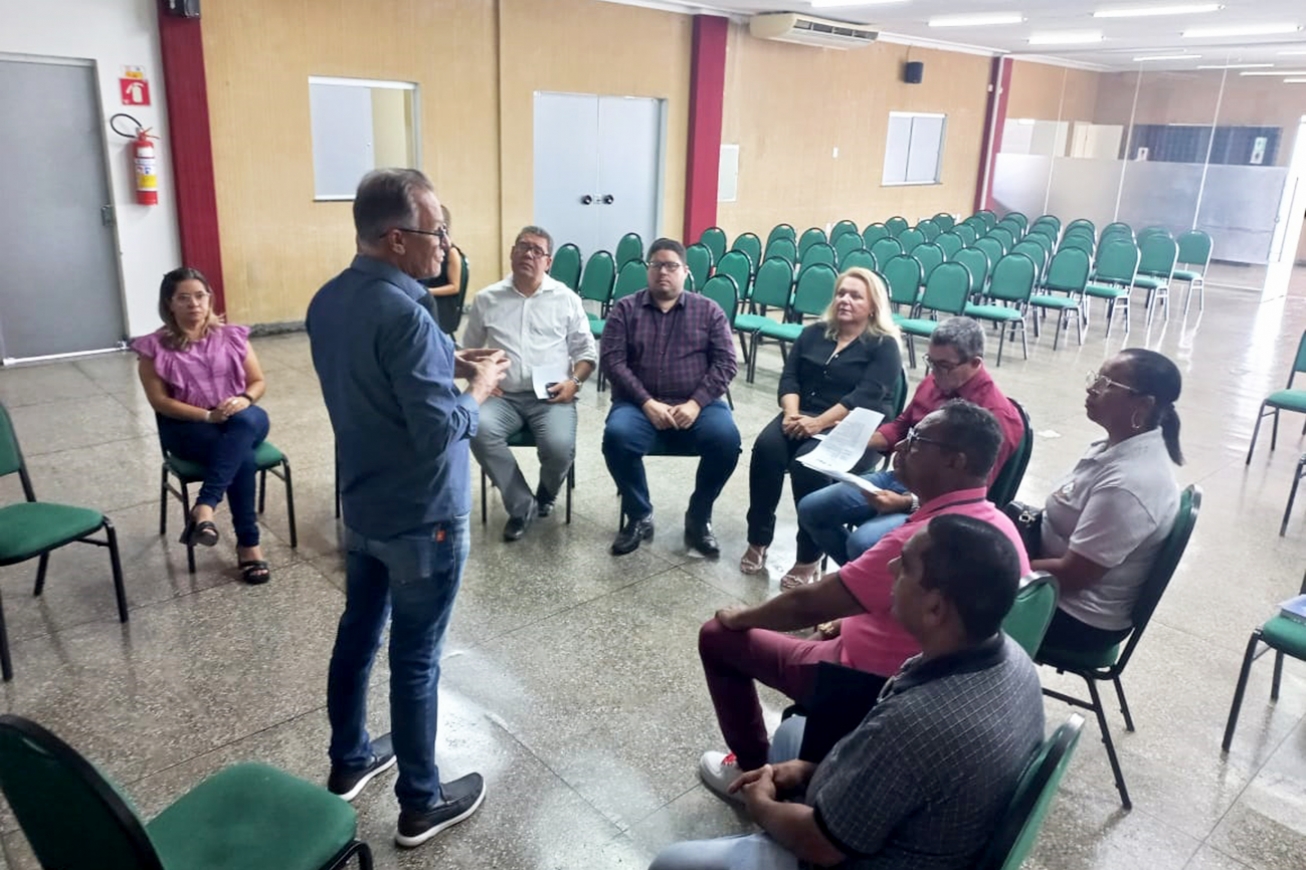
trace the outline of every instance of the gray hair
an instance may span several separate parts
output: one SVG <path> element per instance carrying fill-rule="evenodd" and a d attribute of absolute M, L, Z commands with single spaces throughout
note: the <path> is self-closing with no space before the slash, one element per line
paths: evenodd
<path fill-rule="evenodd" d="M 515 242 L 519 242 L 523 236 L 529 235 L 539 237 L 545 239 L 547 243 L 548 249 L 547 253 L 551 256 L 554 249 L 554 241 L 550 233 L 538 226 L 534 225 L 529 225 L 522 228 L 517 235 Z"/>
<path fill-rule="evenodd" d="M 936 328 L 931 336 L 930 343 L 937 345 L 946 345 L 955 348 L 964 362 L 984 356 L 985 337 L 983 328 L 976 320 L 963 316 L 955 316 L 941 322 Z"/>
<path fill-rule="evenodd" d="M 365 244 L 372 244 L 389 230 L 398 227 L 414 228 L 418 220 L 416 196 L 420 191 L 434 192 L 434 184 L 420 171 L 415 169 L 385 168 L 367 173 L 359 183 L 353 205 L 353 216 L 358 240 Z"/>

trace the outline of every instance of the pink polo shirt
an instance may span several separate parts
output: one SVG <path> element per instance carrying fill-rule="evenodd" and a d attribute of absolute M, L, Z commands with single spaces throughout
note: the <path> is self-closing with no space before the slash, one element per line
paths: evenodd
<path fill-rule="evenodd" d="M 999 528 L 1015 545 L 1019 556 L 1022 576 L 1031 570 L 1018 532 L 1011 520 L 987 499 L 985 488 L 953 491 L 922 504 L 906 523 L 887 533 L 869 550 L 839 570 L 841 581 L 866 612 L 841 621 L 841 664 L 885 677 L 895 674 L 908 658 L 921 652 L 919 644 L 891 614 L 893 579 L 888 563 L 899 556 L 907 541 L 933 517 L 942 514 L 960 514 L 987 522 Z"/>

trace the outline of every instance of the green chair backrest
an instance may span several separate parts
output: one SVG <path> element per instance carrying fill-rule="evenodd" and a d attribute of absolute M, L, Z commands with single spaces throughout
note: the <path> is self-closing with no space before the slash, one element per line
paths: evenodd
<path fill-rule="evenodd" d="M 1306 332 L 1304 332 L 1299 342 L 1297 352 L 1292 370 L 1289 375 L 1287 386 L 1288 390 L 1292 388 L 1292 383 L 1296 373 L 1301 372 L 1306 372 Z M 3 411 L 3 406 L 0 404 L 0 411 Z M 9 473 L 0 471 L 0 474 Z"/>
<path fill-rule="evenodd" d="M 876 259 L 877 263 L 883 264 L 893 257 L 903 254 L 904 251 L 902 246 L 897 239 L 890 237 L 886 237 L 875 242 L 869 249 Z"/>
<path fill-rule="evenodd" d="M 1005 214 L 999 223 L 1005 223 L 1009 222 L 1019 226 L 1022 230 L 1029 226 L 1029 220 L 1024 213 L 1017 211 L 1012 211 Z"/>
<path fill-rule="evenodd" d="M 17 716 L 0 716 L 0 787 L 41 867 L 73 870 L 164 870 L 160 859 L 133 807 L 97 769 L 71 747 L 37 724 Z"/>
<path fill-rule="evenodd" d="M 1014 640 L 1032 657 L 1036 654 L 1056 609 L 1058 594 L 1057 580 L 1047 572 L 1039 571 L 1025 577 L 1010 610 L 1003 620 L 1002 630 Z"/>
<path fill-rule="evenodd" d="M 1022 775 L 1007 809 L 997 823 L 995 832 L 975 866 L 976 870 L 1019 870 L 1030 854 L 1079 740 L 1084 720 L 1079 714 L 1073 714 L 1033 754 Z"/>
<path fill-rule="evenodd" d="M 1027 255 L 1017 252 L 1013 252 L 1000 259 L 993 268 L 988 289 L 987 296 L 994 300 L 1024 303 L 1030 299 L 1036 279 L 1037 268 L 1034 262 Z"/>
<path fill-rule="evenodd" d="M 811 227 L 803 232 L 798 241 L 798 252 L 800 259 L 805 255 L 808 249 L 814 245 L 827 243 L 827 238 L 824 230 L 818 227 Z"/>
<path fill-rule="evenodd" d="M 574 291 L 578 291 L 582 267 L 581 254 L 578 247 L 573 243 L 566 243 L 557 249 L 553 256 L 549 272 L 550 276 L 561 282 Z"/>
<path fill-rule="evenodd" d="M 955 226 L 952 231 L 961 238 L 964 244 L 968 246 L 972 245 L 977 239 L 979 234 L 973 225 L 963 223 Z"/>
<path fill-rule="evenodd" d="M 1095 264 L 1095 276 L 1097 280 L 1127 285 L 1132 285 L 1137 273 L 1140 252 L 1133 242 L 1123 237 L 1107 238 L 1099 247 Z"/>
<path fill-rule="evenodd" d="M 931 242 L 940 234 L 941 230 L 935 222 L 929 219 L 925 219 L 918 222 L 915 228 L 924 235 L 926 241 Z"/>
<path fill-rule="evenodd" d="M 813 263 L 804 268 L 797 281 L 792 308 L 793 312 L 800 316 L 819 316 L 824 313 L 833 298 L 837 279 L 837 274 L 833 266 L 825 263 Z"/>
<path fill-rule="evenodd" d="M 993 211 L 985 209 L 976 212 L 974 216 L 982 221 L 987 231 L 995 227 L 998 221 L 996 214 Z"/>
<path fill-rule="evenodd" d="M 915 259 L 904 254 L 899 254 L 881 262 L 879 272 L 889 288 L 890 302 L 894 305 L 914 306 L 918 300 L 922 281 L 920 263 Z"/>
<path fill-rule="evenodd" d="M 1065 229 L 1067 233 L 1080 228 L 1086 228 L 1092 234 L 1096 235 L 1095 225 L 1089 220 L 1080 218 L 1073 220 L 1067 225 Z"/>
<path fill-rule="evenodd" d="M 632 232 L 626 234 L 619 240 L 616 251 L 615 258 L 618 268 L 624 267 L 626 263 L 635 260 L 643 261 L 644 256 L 644 246 L 641 237 L 636 233 Z"/>
<path fill-rule="evenodd" d="M 0 477 L 22 471 L 24 467 L 22 454 L 9 412 L 4 404 L 0 402 Z"/>
<path fill-rule="evenodd" d="M 899 372 L 899 377 L 895 386 L 895 390 L 893 398 L 893 418 L 895 419 L 902 414 L 907 402 L 907 398 L 909 389 L 906 369 L 902 368 Z"/>
<path fill-rule="evenodd" d="M 902 247 L 904 252 L 909 254 L 919 245 L 925 243 L 926 239 L 924 233 L 917 229 L 911 228 L 903 231 L 897 235 L 897 240 Z"/>
<path fill-rule="evenodd" d="M 800 272 L 812 264 L 821 263 L 832 266 L 837 264 L 838 256 L 834 248 L 825 243 L 816 243 L 809 246 L 800 256 Z"/>
<path fill-rule="evenodd" d="M 988 237 L 984 237 L 976 240 L 970 247 L 983 251 L 988 258 L 990 263 L 995 263 L 1004 256 L 1007 252 L 999 241 Z"/>
<path fill-rule="evenodd" d="M 1177 239 L 1178 251 L 1178 262 L 1187 265 L 1199 267 L 1199 271 L 1203 272 L 1207 269 L 1212 255 L 1213 243 L 1211 236 L 1203 231 L 1194 229 L 1181 234 Z"/>
<path fill-rule="evenodd" d="M 988 277 L 990 262 L 987 255 L 981 250 L 977 248 L 967 248 L 957 252 L 951 260 L 966 267 L 971 276 L 972 289 L 976 292 L 982 292 Z"/>
<path fill-rule="evenodd" d="M 713 262 L 719 261 L 726 251 L 727 239 L 726 233 L 719 227 L 714 226 L 706 229 L 700 234 L 699 243 L 705 246 L 711 253 Z"/>
<path fill-rule="evenodd" d="M 1060 219 L 1054 215 L 1048 214 L 1042 215 L 1033 222 L 1033 225 L 1049 225 L 1055 229 L 1058 234 L 1061 229 L 1062 223 Z"/>
<path fill-rule="evenodd" d="M 1043 281 L 1043 286 L 1047 289 L 1078 295 L 1083 292 L 1088 282 L 1090 271 L 1090 259 L 1087 252 L 1073 247 L 1060 250 L 1053 257 Z"/>
<path fill-rule="evenodd" d="M 886 220 L 884 223 L 891 236 L 896 238 L 904 231 L 908 229 L 909 225 L 905 218 L 898 216 L 893 216 Z"/>
<path fill-rule="evenodd" d="M 1057 250 L 1072 248 L 1081 250 L 1088 254 L 1091 258 L 1095 250 L 1095 239 L 1091 234 L 1071 232 L 1062 237 Z"/>
<path fill-rule="evenodd" d="M 851 220 L 845 219 L 836 223 L 833 227 L 830 234 L 829 241 L 832 245 L 840 238 L 846 234 L 850 233 L 859 235 L 857 224 Z"/>
<path fill-rule="evenodd" d="M 790 305 L 794 276 L 792 265 L 785 258 L 774 257 L 765 260 L 757 272 L 749 299 L 755 305 L 785 309 Z"/>
<path fill-rule="evenodd" d="M 1020 253 L 1030 258 L 1035 264 L 1037 272 L 1041 277 L 1048 264 L 1048 251 L 1041 245 L 1029 239 L 1015 244 L 1008 253 Z M 1027 239 L 1043 238 L 1040 236 L 1032 234 Z"/>
<path fill-rule="evenodd" d="M 1043 224 L 1035 227 L 1030 230 L 1028 234 L 1022 239 L 1022 243 L 1026 242 L 1038 244 L 1049 252 L 1055 247 L 1058 235 L 1049 225 Z"/>
<path fill-rule="evenodd" d="M 582 274 L 578 291 L 582 300 L 594 301 L 605 304 L 610 300 L 616 274 L 615 260 L 608 251 L 596 251 L 589 257 Z"/>
<path fill-rule="evenodd" d="M 989 501 L 1000 507 L 1007 505 L 1015 498 L 1029 463 L 1032 454 L 1034 435 L 1028 414 L 1020 404 L 1014 400 L 1010 400 L 1020 416 L 1022 423 L 1022 434 L 1021 439 L 1015 450 L 1011 453 L 988 489 L 987 497 Z"/>
<path fill-rule="evenodd" d="M 873 271 L 877 270 L 877 261 L 871 253 L 863 248 L 859 248 L 850 251 L 841 258 L 839 265 L 840 272 L 851 268 L 858 267 L 869 269 Z"/>
<path fill-rule="evenodd" d="M 1133 241 L 1134 235 L 1132 228 L 1129 224 L 1122 222 L 1112 222 L 1102 228 L 1099 238 L 1099 245 L 1107 234 L 1114 233 L 1124 233 Z"/>
<path fill-rule="evenodd" d="M 630 260 L 620 268 L 612 293 L 611 301 L 614 302 L 636 293 L 648 286 L 647 275 L 647 265 L 641 260 Z"/>
<path fill-rule="evenodd" d="M 712 271 L 712 265 L 714 258 L 709 248 L 701 243 L 690 244 L 686 249 L 686 263 L 688 271 L 693 280 L 696 287 L 703 287 Z"/>
<path fill-rule="evenodd" d="M 738 292 L 746 298 L 750 288 L 753 269 L 753 263 L 749 258 L 747 254 L 741 251 L 731 251 L 724 254 L 715 266 L 715 274 L 722 274 L 729 275 L 735 282 Z"/>
<path fill-rule="evenodd" d="M 941 213 L 935 215 L 932 219 L 939 227 L 941 231 L 946 232 L 951 231 L 956 224 L 954 216 L 948 213 Z"/>
<path fill-rule="evenodd" d="M 1136 239 L 1141 245 L 1141 241 L 1145 238 L 1154 235 L 1159 235 L 1173 238 L 1171 231 L 1165 227 L 1157 225 L 1153 225 L 1145 228 L 1137 232 Z"/>
<path fill-rule="evenodd" d="M 971 276 L 967 267 L 955 262 L 945 262 L 936 267 L 925 281 L 925 288 L 918 305 L 923 309 L 953 315 L 962 315 L 971 289 Z"/>
<path fill-rule="evenodd" d="M 853 233 L 845 232 L 834 241 L 833 246 L 836 254 L 841 261 L 844 256 L 851 251 L 861 249 L 865 246 L 860 233 L 852 232 Z"/>
<path fill-rule="evenodd" d="M 737 285 L 731 276 L 724 274 L 716 274 L 706 281 L 701 290 L 701 295 L 715 301 L 722 309 L 725 314 L 727 321 L 733 328 L 738 309 L 739 294 Z"/>
<path fill-rule="evenodd" d="M 758 236 L 750 232 L 745 232 L 736 238 L 730 249 L 745 253 L 753 264 L 761 264 L 763 248 Z"/>
<path fill-rule="evenodd" d="M 923 278 L 927 282 L 934 269 L 946 260 L 943 250 L 937 245 L 930 243 L 924 243 L 917 246 L 908 253 L 921 264 Z"/>
<path fill-rule="evenodd" d="M 869 250 L 877 242 L 882 239 L 890 237 L 890 232 L 884 223 L 872 223 L 867 225 L 862 234 L 864 246 Z"/>
<path fill-rule="evenodd" d="M 958 251 L 965 247 L 965 243 L 960 235 L 952 231 L 947 231 L 939 234 L 934 243 L 942 249 L 946 259 L 951 260 Z"/>
<path fill-rule="evenodd" d="M 1015 244 L 1015 236 L 1007 227 L 996 226 L 988 232 L 986 237 L 1000 243 L 1004 253 L 1008 252 Z"/>
<path fill-rule="evenodd" d="M 798 261 L 797 245 L 793 239 L 779 238 L 768 244 L 764 255 L 764 259 L 779 257 L 787 260 L 792 268 Z"/>
<path fill-rule="evenodd" d="M 796 242 L 797 236 L 796 230 L 792 225 L 785 223 L 781 223 L 772 228 L 767 238 L 767 245 L 768 253 L 771 242 L 781 238 L 787 239 L 792 242 Z"/>
<path fill-rule="evenodd" d="M 1170 278 L 1176 265 L 1178 249 L 1177 243 L 1167 233 L 1163 235 L 1159 232 L 1153 232 L 1140 238 L 1139 242 L 1140 254 L 1138 272 Z"/>
<path fill-rule="evenodd" d="M 1011 234 L 1014 242 L 1020 240 L 1025 234 L 1025 227 L 1015 220 L 1008 218 L 1004 218 L 998 223 L 997 227 L 1004 229 Z"/>

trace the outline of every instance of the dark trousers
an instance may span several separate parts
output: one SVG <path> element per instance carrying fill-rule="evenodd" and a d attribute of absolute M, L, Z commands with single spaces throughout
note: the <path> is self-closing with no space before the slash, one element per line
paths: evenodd
<path fill-rule="evenodd" d="M 260 539 L 256 508 L 257 469 L 255 463 L 255 449 L 268 435 L 270 424 L 266 411 L 257 406 L 251 406 L 221 423 L 190 422 L 159 416 L 158 421 L 160 439 L 165 449 L 179 458 L 202 464 L 205 468 L 205 476 L 196 500 L 197 505 L 217 506 L 225 493 L 228 498 L 238 545 L 242 547 L 257 547 Z"/>
<path fill-rule="evenodd" d="M 718 400 L 702 408 L 696 422 L 687 430 L 657 430 L 638 406 L 628 402 L 614 402 L 606 422 L 602 447 L 609 471 L 620 493 L 624 515 L 632 519 L 642 519 L 652 511 L 643 459 L 656 445 L 674 451 L 685 451 L 700 457 L 694 491 L 688 503 L 688 517 L 697 522 L 711 521 L 713 505 L 737 465 L 741 448 L 741 437 L 726 402 Z"/>
<path fill-rule="evenodd" d="M 788 471 L 795 505 L 803 497 L 829 484 L 830 478 L 801 464 L 797 459 L 813 450 L 820 442 L 815 438 L 791 439 L 785 435 L 781 426 L 783 418 L 781 413 L 765 427 L 754 442 L 749 470 L 750 502 L 747 518 L 749 545 L 769 546 L 774 538 L 777 508 L 782 495 L 785 475 Z M 797 562 L 815 563 L 821 557 L 821 549 L 806 530 L 799 525 L 797 536 Z"/>
<path fill-rule="evenodd" d="M 1042 642 L 1052 648 L 1087 652 L 1105 651 L 1128 636 L 1132 629 L 1114 630 L 1105 630 L 1084 623 L 1058 608 L 1055 612 Z"/>

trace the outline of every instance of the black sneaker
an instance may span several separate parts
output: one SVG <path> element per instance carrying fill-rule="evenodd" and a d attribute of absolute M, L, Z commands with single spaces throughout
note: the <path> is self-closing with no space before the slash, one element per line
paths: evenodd
<path fill-rule="evenodd" d="M 386 733 L 372 740 L 373 760 L 367 767 L 360 770 L 342 770 L 333 766 L 327 784 L 328 790 L 347 801 L 353 801 L 372 778 L 395 765 L 396 761 L 390 733 Z"/>
<path fill-rule="evenodd" d="M 541 482 L 537 487 L 535 495 L 537 506 L 538 517 L 545 518 L 550 516 L 554 508 L 556 500 L 556 494 L 550 492 Z"/>
<path fill-rule="evenodd" d="M 470 817 L 480 807 L 485 795 L 485 787 L 481 774 L 473 773 L 449 783 L 440 784 L 443 797 L 442 803 L 426 811 L 416 811 L 401 809 L 395 839 L 397 845 L 407 848 L 419 846 L 443 831 Z"/>

